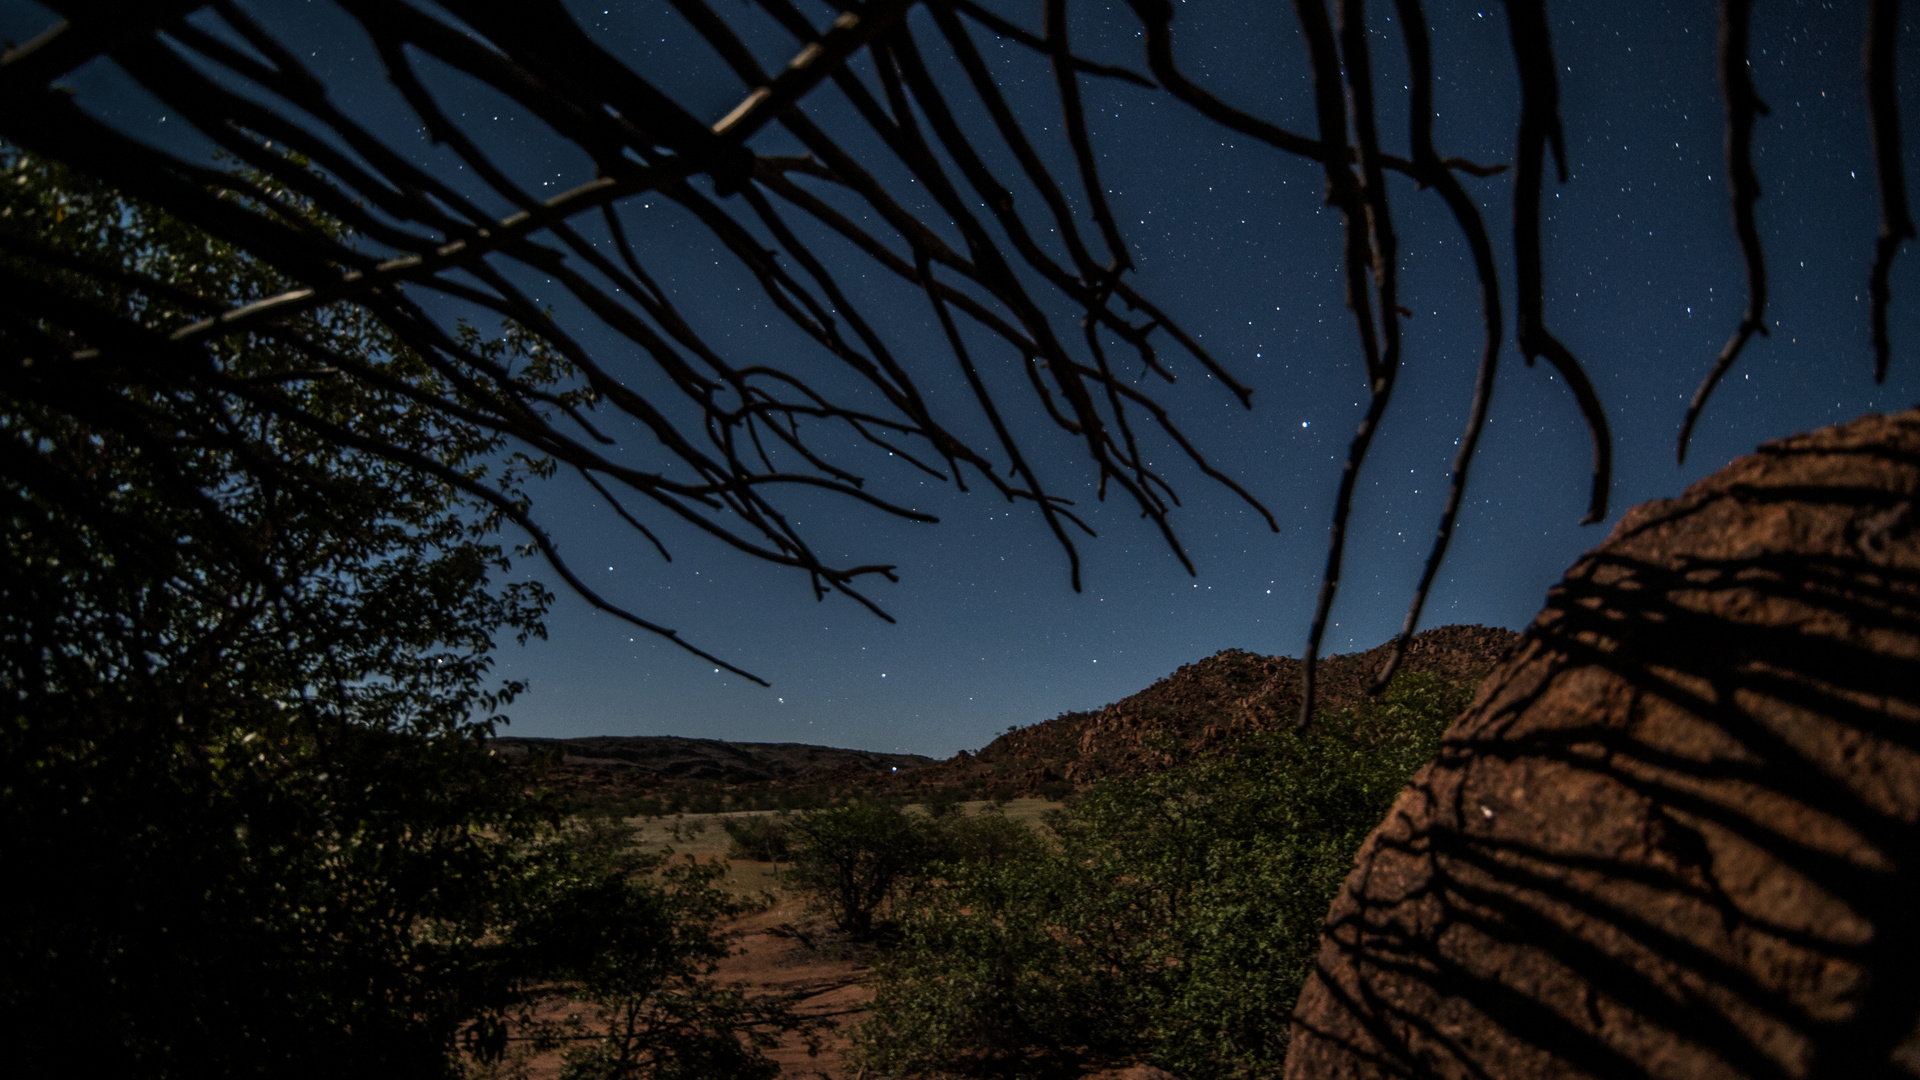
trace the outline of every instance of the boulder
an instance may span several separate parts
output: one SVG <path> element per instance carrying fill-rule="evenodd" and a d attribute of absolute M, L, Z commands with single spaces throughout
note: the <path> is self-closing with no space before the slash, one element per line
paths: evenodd
<path fill-rule="evenodd" d="M 1365 844 L 1329 915 L 1320 955 L 1295 1011 L 1288 1078 L 1774 1077 L 1920 1075 L 1920 534 L 1920 410 L 1860 420 L 1763 446 L 1671 499 L 1638 506 L 1552 590 L 1541 613 Z"/>

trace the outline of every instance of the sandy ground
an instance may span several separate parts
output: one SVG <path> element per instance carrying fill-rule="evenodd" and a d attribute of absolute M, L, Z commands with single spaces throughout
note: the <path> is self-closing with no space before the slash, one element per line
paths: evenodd
<path fill-rule="evenodd" d="M 845 1059 L 849 1029 L 864 1017 L 873 995 L 862 980 L 867 968 L 865 952 L 834 939 L 820 919 L 809 917 L 802 900 L 784 899 L 762 912 L 738 920 L 732 929 L 740 935 L 738 953 L 721 964 L 714 977 L 724 983 L 745 983 L 750 994 L 786 997 L 794 1001 L 795 1013 L 820 1022 L 818 1054 L 812 1054 L 801 1036 L 791 1036 L 767 1054 L 781 1065 L 782 1075 L 837 1080 L 854 1077 L 855 1071 Z"/>
<path fill-rule="evenodd" d="M 774 865 L 736 860 L 716 885 L 738 896 L 762 899 L 769 906 L 734 921 L 727 929 L 738 936 L 736 954 L 723 961 L 714 977 L 723 984 L 743 984 L 750 995 L 794 998 L 796 1012 L 820 1021 L 818 1054 L 810 1054 L 804 1038 L 790 1036 L 768 1054 L 781 1066 L 782 1076 L 820 1080 L 857 1080 L 857 1072 L 845 1058 L 849 1030 L 865 1016 L 873 992 L 863 984 L 870 949 L 843 940 L 818 914 L 808 911 L 805 901 L 786 892 Z M 642 848 L 671 850 L 676 858 L 691 856 L 703 863 L 724 861 L 730 841 L 717 819 L 730 815 L 681 815 L 657 819 L 631 819 Z M 560 1073 L 560 1053 L 528 1056 L 515 1055 L 491 1076 L 551 1080 Z M 1002 807 L 1005 815 L 1038 828 L 1042 815 L 1061 804 L 1038 799 L 1018 799 Z M 560 1019 L 583 1010 L 578 1003 L 555 998 L 539 1011 L 543 1019 Z M 987 803 L 965 803 L 966 813 L 978 813 Z M 1126 1080 L 1150 1080 L 1154 1078 L 1127 1076 Z"/>

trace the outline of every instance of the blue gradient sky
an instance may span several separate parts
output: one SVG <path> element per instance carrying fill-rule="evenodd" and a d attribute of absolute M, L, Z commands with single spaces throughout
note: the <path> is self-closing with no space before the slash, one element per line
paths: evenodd
<path fill-rule="evenodd" d="M 891 626 L 839 597 L 816 604 L 805 582 L 667 528 L 668 565 L 584 491 L 559 482 L 534 494 L 569 556 L 606 595 L 772 681 L 768 691 L 560 596 L 545 643 L 502 649 L 500 671 L 533 687 L 511 710 L 515 735 L 670 734 L 952 754 L 1016 725 L 1110 702 L 1223 647 L 1297 655 L 1305 639 L 1339 466 L 1365 397 L 1338 265 L 1339 217 L 1322 206 L 1319 166 L 1240 141 L 1156 92 L 1091 79 L 1084 89 L 1106 184 L 1139 267 L 1138 283 L 1256 391 L 1251 412 L 1193 368 L 1166 400 L 1204 451 L 1277 514 L 1280 533 L 1188 467 L 1170 470 L 1187 506 L 1174 516 L 1199 575 L 1189 578 L 1150 525 L 1122 503 L 1095 504 L 1071 444 L 1031 412 L 1014 419 L 1051 482 L 1076 498 L 1101 537 L 1083 544 L 1085 591 L 1070 590 L 1064 556 L 1031 509 L 929 483 L 896 462 L 861 461 L 877 491 L 940 515 L 940 525 L 910 525 L 834 500 L 787 502 L 827 557 L 898 564 L 901 582 L 872 593 L 899 621 Z M 1617 469 L 1609 524 L 1582 528 L 1589 446 L 1573 402 L 1546 366 L 1525 368 L 1509 344 L 1460 527 L 1423 622 L 1524 626 L 1562 570 L 1633 503 L 1668 495 L 1769 437 L 1914 404 L 1920 384 L 1920 252 L 1908 247 L 1894 273 L 1892 376 L 1872 384 L 1864 292 L 1877 215 L 1859 69 L 1859 7 L 1777 1 L 1756 5 L 1753 56 L 1757 89 L 1773 109 L 1756 130 L 1760 222 L 1772 274 L 1771 337 L 1752 344 L 1701 422 L 1687 466 L 1675 466 L 1671 444 L 1688 397 L 1744 309 L 1744 285 L 1726 205 L 1711 3 L 1551 3 L 1572 179 L 1546 193 L 1547 321 L 1585 363 L 1614 424 Z M 1396 186 L 1408 352 L 1396 399 L 1359 487 L 1346 579 L 1326 648 L 1339 653 L 1377 645 L 1397 629 L 1440 508 L 1480 346 L 1477 304 L 1466 251 L 1437 198 Z M 1311 104 L 1291 15 L 1273 5 L 1183 3 L 1174 24 L 1179 62 L 1213 93 L 1297 130 L 1311 130 Z M 1517 96 L 1503 13 L 1496 5 L 1430 4 L 1439 74 L 1437 140 L 1443 154 L 1510 161 Z M 652 265 L 705 334 L 731 354 L 769 353 L 801 366 L 819 360 L 697 230 L 656 204 L 643 235 Z M 570 4 L 603 41 L 701 115 L 721 116 L 744 92 L 662 3 Z M 302 45 L 345 106 L 392 127 L 405 119 L 357 30 L 319 3 L 259 0 L 243 5 Z M 917 297 L 841 258 L 852 288 L 938 405 L 965 406 L 936 324 Z M 467 118 L 520 177 L 556 192 L 591 178 L 578 152 L 543 141 L 530 122 L 476 95 Z M 71 79 L 83 104 L 152 140 L 193 147 L 156 103 L 99 63 Z M 1037 57 L 976 33 L 1026 118 L 1057 127 L 1050 75 Z M 1118 3 L 1074 5 L 1080 51 L 1144 69 L 1129 12 Z M 1404 148 L 1398 31 L 1374 5 L 1385 142 Z M 1512 313 L 1506 180 L 1467 180 L 1495 236 Z M 52 21 L 37 4 L 3 0 L 0 35 L 23 40 Z M 1920 78 L 1920 43 L 1909 15 L 1899 46 L 1906 86 Z M 990 377 L 1014 395 L 1012 357 L 983 344 Z M 770 66 L 794 50 L 776 34 L 748 26 Z M 845 107 L 823 90 L 807 106 L 831 128 Z M 1039 5 L 999 3 L 1007 17 L 1037 26 Z M 1912 106 L 1906 122 L 1909 177 L 1920 174 Z M 791 150 L 769 131 L 756 149 Z"/>

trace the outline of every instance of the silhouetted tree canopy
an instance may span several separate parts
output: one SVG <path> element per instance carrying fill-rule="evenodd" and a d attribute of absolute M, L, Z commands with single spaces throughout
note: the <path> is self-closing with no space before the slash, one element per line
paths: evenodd
<path fill-rule="evenodd" d="M 1579 359 L 1554 335 L 1542 296 L 1540 197 L 1548 158 L 1566 174 L 1554 55 L 1544 0 L 1505 3 L 1521 103 L 1511 163 L 1448 158 L 1433 142 L 1433 59 L 1421 0 L 1392 0 L 1409 78 L 1404 91 L 1377 86 L 1363 0 L 1298 0 L 1294 7 L 1315 128 L 1295 133 L 1213 93 L 1178 66 L 1179 21 L 1169 0 L 1128 0 L 1143 49 L 1141 71 L 1094 62 L 1074 53 L 1067 0 L 1041 0 L 1036 28 L 962 0 L 874 0 L 864 4 L 754 0 L 743 8 L 671 1 L 742 84 L 737 106 L 716 122 L 694 115 L 681 88 L 629 67 L 594 41 L 560 2 L 332 0 L 367 35 L 417 129 L 459 161 L 459 176 L 342 111 L 294 42 L 274 36 L 238 3 L 51 1 L 66 21 L 0 59 L 0 135 L 158 206 L 259 259 L 289 281 L 287 290 L 239 305 L 7 237 L 3 308 L 8 392 L 17 402 L 123 427 L 145 424 L 126 404 L 147 394 L 256 409 L 323 440 L 445 481 L 524 529 L 557 573 L 583 597 L 654 633 L 673 633 L 602 599 L 562 560 L 535 510 L 511 492 L 362 426 L 315 413 L 285 381 L 249 379 L 221 359 L 221 342 L 254 334 L 303 352 L 312 365 L 471 425 L 582 477 L 639 533 L 663 515 L 869 605 L 861 583 L 889 566 L 833 564 L 782 510 L 782 491 L 821 489 L 913 519 L 926 516 L 865 485 L 859 462 L 829 453 L 818 433 L 835 425 L 946 480 L 981 483 L 1036 507 L 1077 569 L 1074 511 L 1046 485 L 1011 425 L 966 323 L 988 333 L 1024 370 L 1034 402 L 1077 443 L 1086 469 L 1154 522 L 1177 554 L 1173 491 L 1155 463 L 1169 447 L 1261 509 L 1206 459 L 1123 362 L 1169 378 L 1185 366 L 1207 372 L 1247 403 L 1247 389 L 1131 282 L 1127 241 L 1106 200 L 1080 96 L 1085 79 L 1120 79 L 1162 91 L 1228 130 L 1323 166 L 1328 201 L 1343 219 L 1346 295 L 1371 397 L 1340 477 L 1325 571 L 1308 643 L 1308 678 L 1341 579 L 1348 507 L 1402 367 L 1401 255 L 1386 175 L 1402 173 L 1444 203 L 1474 257 L 1485 332 L 1474 396 L 1445 507 L 1400 639 L 1409 636 L 1447 549 L 1508 329 L 1525 360 L 1545 357 L 1577 400 L 1593 441 L 1588 521 L 1606 516 L 1613 449 L 1606 418 Z M 631 209 L 644 192 L 682 206 L 819 348 L 812 356 L 742 359 L 697 333 L 649 268 L 646 223 Z M 1732 215 L 1747 264 L 1749 309 L 1708 371 L 1681 428 L 1680 454 L 1711 392 L 1764 322 L 1767 291 L 1750 145 L 1758 103 L 1747 68 L 1748 3 L 1724 0 L 1719 51 Z M 1883 218 L 1871 270 L 1872 362 L 1885 375 L 1889 265 L 1912 228 L 1904 193 L 1893 66 L 1897 0 L 1871 0 L 1862 59 Z M 915 286 L 938 320 L 979 415 L 946 416 L 928 406 L 918 373 L 841 285 L 848 257 Z M 548 198 L 514 181 L 457 118 L 448 87 L 502 95 L 595 163 L 596 180 Z M 57 86 L 64 74 L 101 56 L 262 179 L 253 182 L 139 141 L 97 119 Z M 1018 118 L 978 46 L 989 36 L 1016 42 L 1049 60 L 1063 123 L 1038 131 Z M 344 300 L 359 305 L 423 361 L 419 375 L 392 373 L 301 330 L 304 314 Z M 455 308 L 492 312 L 525 328 L 568 374 L 552 389 L 461 338 L 443 314 Z M 1485 223 L 1459 178 L 1508 173 L 1515 268 L 1510 325 Z M 582 327 L 551 320 L 526 292 L 532 273 L 551 281 L 651 367 L 594 352 Z M 166 294 L 178 314 L 147 319 L 142 305 L 111 313 L 59 283 L 60 275 L 84 275 L 141 296 Z M 768 71 L 738 32 L 747 19 L 770 19 L 792 37 L 792 63 Z M 754 134 L 775 125 L 806 149 L 800 156 L 756 153 Z M 1408 146 L 1382 145 L 1381 116 L 1406 108 Z M 300 208 L 310 203 L 341 223 L 355 241 L 315 227 Z M 31 485 L 34 454 L 18 446 L 3 467 Z M 647 434 L 644 448 L 615 442 L 611 415 Z M 151 439 L 193 441 L 209 433 L 198 419 Z M 981 418 L 994 436 L 983 446 L 955 434 Z"/>
<path fill-rule="evenodd" d="M 508 1026 L 555 986 L 628 1019 L 606 1042 L 576 1041 L 581 1061 L 717 1062 L 710 1074 L 765 1075 L 772 1066 L 740 1033 L 792 1024 L 780 1003 L 751 1004 L 705 979 L 728 947 L 714 921 L 739 909 L 691 869 L 660 883 L 624 837 L 576 828 L 493 755 L 486 738 L 520 686 L 490 671 L 499 639 L 538 633 L 549 596 L 537 584 L 498 582 L 510 565 L 492 513 L 435 470 L 487 481 L 511 503 L 517 480 L 501 470 L 500 436 L 391 389 L 433 390 L 437 377 L 362 307 L 338 304 L 306 310 L 285 328 L 313 348 L 350 355 L 389 384 L 348 377 L 265 335 L 224 335 L 203 351 L 236 386 L 266 386 L 320 429 L 244 400 L 177 385 L 121 387 L 116 394 L 7 397 L 0 429 L 0 867 L 0 1006 L 9 1018 L 11 1070 L 32 1077 L 82 1072 L 151 1077 L 465 1075 L 460 1044 L 484 1059 L 504 1051 Z M 169 325 L 209 298 L 234 304 L 281 292 L 289 283 L 253 258 L 156 209 L 31 155 L 0 151 L 0 265 L 128 327 Z M 552 374 L 537 338 L 458 333 L 474 354 L 519 366 L 532 387 Z M 345 431 L 435 463 L 432 471 L 333 436 Z M 299 208 L 299 198 L 257 175 L 258 192 Z M 647 944 L 615 959 L 593 954 L 606 941 Z M 305 221 L 321 235 L 341 234 L 308 204 Z M 14 251 L 31 241 L 42 262 L 28 268 Z"/>

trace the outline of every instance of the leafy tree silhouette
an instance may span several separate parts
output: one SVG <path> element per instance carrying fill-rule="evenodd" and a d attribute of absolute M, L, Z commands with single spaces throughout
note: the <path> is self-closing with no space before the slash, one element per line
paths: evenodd
<path fill-rule="evenodd" d="M 1488 177 L 1506 168 L 1443 156 L 1433 143 L 1433 55 L 1421 0 L 1393 0 L 1408 70 L 1406 155 L 1381 146 L 1379 117 L 1400 103 L 1377 86 L 1362 0 L 1299 0 L 1294 13 L 1309 62 L 1316 130 L 1296 133 L 1221 99 L 1176 64 L 1175 7 L 1167 0 L 1130 0 L 1148 71 L 1087 60 L 1073 51 L 1066 0 L 1043 0 L 1037 32 L 966 0 L 831 0 L 817 20 L 788 0 L 756 0 L 736 13 L 691 0 L 672 6 L 745 86 L 737 107 L 710 125 L 681 103 L 686 91 L 628 67 L 594 40 L 558 0 L 513 4 L 334 1 L 374 43 L 383 70 L 429 138 L 455 154 L 463 175 L 437 171 L 339 106 L 296 42 L 281 39 L 229 0 L 143 4 L 56 2 L 66 20 L 0 59 L 0 135 L 149 201 L 264 260 L 297 286 L 236 309 L 213 302 L 165 327 L 108 319 L 46 284 L 56 258 L 20 246 L 5 288 L 11 349 L 37 363 L 10 369 L 18 398 L 93 409 L 144 386 L 251 403 L 342 444 L 433 475 L 489 504 L 523 530 L 564 581 L 588 601 L 736 672 L 733 666 L 601 597 L 565 564 L 532 505 L 372 434 L 311 415 L 277 388 L 237 380 L 208 359 L 214 343 L 239 334 L 270 334 L 353 379 L 379 384 L 382 374 L 295 331 L 299 313 L 345 299 L 364 307 L 431 364 L 437 385 L 391 388 L 538 452 L 600 491 L 616 515 L 651 540 L 650 514 L 677 518 L 752 557 L 789 567 L 880 612 L 859 588 L 888 565 L 834 566 L 779 507 L 782 490 L 825 490 L 913 520 L 926 515 L 868 490 L 855 462 L 830 457 L 818 433 L 833 424 L 956 485 L 973 478 L 1038 510 L 1079 574 L 1073 511 L 1041 481 L 961 327 L 969 322 L 1018 355 L 1037 404 L 1077 445 L 1103 496 L 1110 485 L 1154 523 L 1184 563 L 1155 446 L 1166 445 L 1273 519 L 1199 452 L 1148 388 L 1117 373 L 1115 349 L 1171 379 L 1177 354 L 1248 402 L 1248 390 L 1127 277 L 1134 264 L 1102 185 L 1080 93 L 1083 79 L 1118 79 L 1161 90 L 1224 128 L 1323 165 L 1328 199 L 1344 220 L 1344 276 L 1371 398 L 1341 473 L 1323 579 L 1307 646 L 1307 718 L 1314 661 L 1339 584 L 1351 497 L 1401 370 L 1400 254 L 1386 174 L 1403 173 L 1443 201 L 1474 257 L 1485 334 L 1472 404 L 1434 542 L 1397 642 L 1405 646 L 1446 551 L 1488 405 L 1507 326 L 1488 229 L 1458 176 Z M 1540 197 L 1547 153 L 1566 178 L 1555 61 L 1544 0 L 1505 3 L 1521 99 L 1510 188 L 1515 264 L 1513 337 L 1528 363 L 1544 356 L 1577 400 L 1593 439 L 1588 521 L 1606 516 L 1613 451 L 1606 417 L 1578 358 L 1551 332 L 1542 296 Z M 633 200 L 648 193 L 684 207 L 821 352 L 784 362 L 739 362 L 698 334 L 644 264 Z M 1726 0 L 1719 14 L 1731 211 L 1747 264 L 1749 306 L 1685 414 L 1679 452 L 1717 384 L 1764 322 L 1767 292 L 1750 134 L 1760 103 L 1747 70 L 1749 3 Z M 360 244 L 316 233 L 272 193 L 115 131 L 55 85 L 63 74 L 103 56 L 220 148 L 344 223 Z M 1873 0 L 1865 26 L 1864 69 L 1882 213 L 1870 280 L 1875 375 L 1886 374 L 1889 265 L 1913 227 L 1905 199 L 1893 65 L 1898 2 Z M 882 270 L 922 291 L 979 411 L 965 418 L 931 408 L 897 349 L 842 287 L 848 266 Z M 448 88 L 501 94 L 595 164 L 595 180 L 545 198 L 514 181 L 448 107 Z M 529 328 L 572 367 L 574 397 L 554 396 L 475 350 L 435 318 L 436 297 L 499 313 Z M 1064 123 L 1041 133 L 1019 119 L 978 46 L 983 33 L 1037 51 L 1049 61 Z M 623 368 L 589 350 L 580 329 L 550 321 L 519 284 L 523 269 L 550 279 L 653 366 Z M 772 19 L 800 50 L 783 70 L 769 73 L 741 37 L 747 19 Z M 613 439 L 595 410 L 631 421 L 661 448 L 643 457 Z M 754 135 L 775 125 L 806 148 L 798 157 L 755 153 Z M 1074 176 L 1057 176 L 1043 138 L 1061 140 Z M 955 433 L 978 418 L 994 433 L 985 447 Z M 829 83 L 844 108 L 812 107 Z"/>

